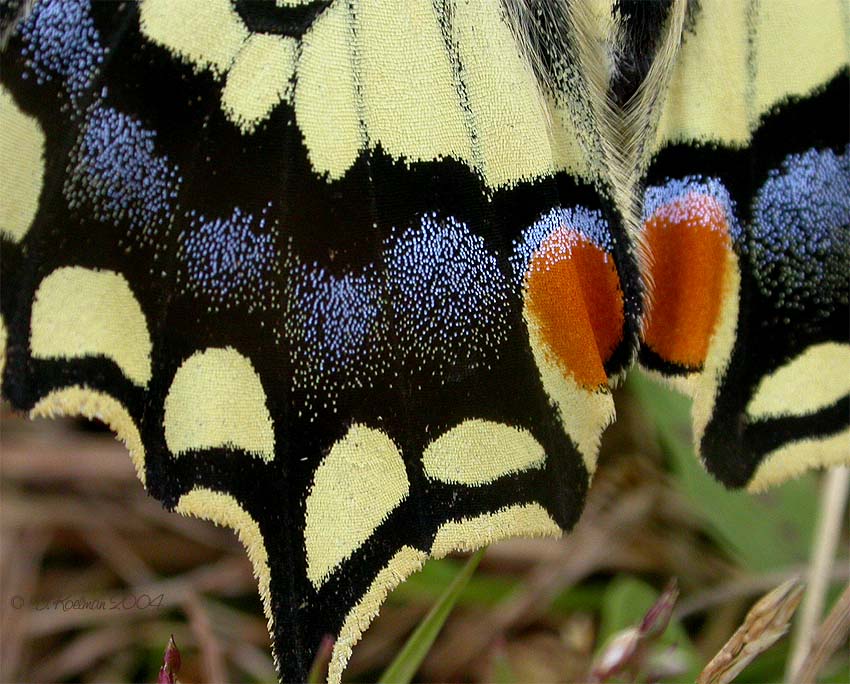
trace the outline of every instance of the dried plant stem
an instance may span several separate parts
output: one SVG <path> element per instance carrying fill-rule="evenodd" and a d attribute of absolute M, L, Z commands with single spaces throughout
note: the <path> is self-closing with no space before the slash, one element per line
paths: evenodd
<path fill-rule="evenodd" d="M 809 651 L 796 675 L 796 681 L 802 684 L 814 684 L 819 671 L 826 662 L 848 637 L 850 630 L 850 585 L 848 585 L 822 625 L 818 628 Z"/>
<path fill-rule="evenodd" d="M 786 681 L 795 682 L 803 661 L 810 649 L 814 633 L 822 614 L 831 571 L 842 526 L 850 479 L 850 468 L 842 467 L 833 469 L 826 474 L 820 508 L 820 515 L 814 544 L 813 555 L 807 579 L 807 588 L 803 601 L 800 617 L 793 632 L 791 652 L 786 671 Z"/>

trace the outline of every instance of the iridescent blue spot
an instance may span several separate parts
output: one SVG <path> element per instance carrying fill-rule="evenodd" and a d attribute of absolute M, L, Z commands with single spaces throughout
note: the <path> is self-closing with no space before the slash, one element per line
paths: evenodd
<path fill-rule="evenodd" d="M 376 279 L 372 270 L 361 274 L 347 273 L 337 277 L 322 270 L 310 270 L 303 268 L 303 279 L 294 290 L 294 311 L 298 324 L 300 341 L 317 359 L 316 363 L 318 367 L 326 366 L 329 371 L 336 372 L 350 365 L 353 360 L 361 359 L 368 344 L 375 345 L 374 335 L 381 312 L 381 283 Z"/>
<path fill-rule="evenodd" d="M 152 240 L 160 226 L 172 216 L 180 181 L 176 169 L 165 156 L 157 154 L 155 147 L 156 134 L 129 116 L 99 104 L 91 107 L 80 139 L 74 151 L 63 191 L 72 207 L 84 202 L 89 202 L 93 215 L 100 221 L 125 224 L 143 240 Z"/>
<path fill-rule="evenodd" d="M 229 218 L 207 219 L 193 211 L 189 213 L 191 230 L 181 232 L 179 238 L 182 244 L 179 253 L 185 265 L 192 288 L 202 292 L 214 301 L 228 303 L 242 296 L 253 301 L 266 287 L 266 279 L 273 266 L 276 255 L 273 236 L 265 231 L 266 221 L 264 214 L 258 219 L 236 207 Z"/>
<path fill-rule="evenodd" d="M 435 375 L 447 364 L 468 363 L 471 369 L 486 361 L 505 339 L 508 326 L 509 286 L 496 258 L 487 248 L 482 238 L 470 232 L 467 226 L 453 218 L 438 219 L 435 213 L 422 217 L 420 227 L 408 229 L 388 241 L 385 258 L 394 336 L 398 340 L 399 352 L 410 360 L 436 362 Z"/>
<path fill-rule="evenodd" d="M 514 242 L 514 250 L 510 260 L 512 267 L 515 286 L 519 287 L 523 285 L 530 261 L 540 249 L 541 245 L 558 230 L 567 229 L 570 234 L 576 234 L 588 240 L 608 254 L 613 251 L 613 240 L 607 222 L 600 212 L 578 207 L 567 209 L 557 207 L 543 215 L 533 224 L 523 231 L 521 238 Z M 549 246 L 548 251 L 550 257 L 567 256 L 571 245 L 560 242 Z M 557 254 L 561 249 L 564 254 Z"/>
<path fill-rule="evenodd" d="M 850 168 L 850 145 L 843 154 L 813 150 L 788 156 L 780 168 L 772 171 L 755 198 L 753 209 L 752 235 L 749 252 L 759 287 L 782 307 L 825 313 L 836 305 L 847 306 L 850 287 Z"/>
<path fill-rule="evenodd" d="M 22 50 L 28 68 L 40 84 L 51 80 L 55 76 L 61 78 L 73 101 L 83 91 L 90 87 L 94 79 L 98 66 L 102 63 L 105 52 L 101 46 L 98 32 L 90 15 L 91 5 L 90 0 L 43 0 L 34 4 L 30 15 L 21 27 L 21 34 L 26 44 Z"/>

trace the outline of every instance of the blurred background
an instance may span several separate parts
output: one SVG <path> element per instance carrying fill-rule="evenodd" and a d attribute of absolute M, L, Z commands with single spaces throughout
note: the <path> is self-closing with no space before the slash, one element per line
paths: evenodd
<path fill-rule="evenodd" d="M 510 540 L 489 548 L 416 676 L 421 682 L 583 682 L 610 636 L 637 623 L 671 578 L 677 578 L 681 592 L 671 622 L 638 677 L 640 681 L 691 682 L 739 626 L 752 603 L 786 579 L 805 575 L 811 562 L 822 501 L 822 474 L 813 474 L 758 496 L 726 491 L 705 473 L 691 449 L 688 402 L 682 397 L 638 377 L 616 392 L 618 422 L 605 433 L 599 465 L 581 523 L 563 540 Z M 98 425 L 67 419 L 31 423 L 6 408 L 2 408 L 0 530 L 0 649 L 0 678 L 4 682 L 155 682 L 170 633 L 183 654 L 180 682 L 275 682 L 265 622 L 248 559 L 231 530 L 166 512 L 144 493 L 123 447 Z M 374 682 L 464 563 L 463 558 L 433 561 L 393 593 L 355 651 L 344 681 Z M 736 682 L 780 682 L 798 638 L 793 631 L 746 668 Z M 834 561 L 818 571 L 827 579 L 825 610 L 832 606 L 850 575 L 846 502 L 832 516 L 842 522 Z M 821 670 L 820 682 L 850 682 L 846 642 Z"/>

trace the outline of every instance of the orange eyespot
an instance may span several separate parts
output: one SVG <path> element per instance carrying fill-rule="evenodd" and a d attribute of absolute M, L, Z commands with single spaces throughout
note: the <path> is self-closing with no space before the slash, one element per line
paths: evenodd
<path fill-rule="evenodd" d="M 564 371 L 572 375 L 579 384 L 589 389 L 597 388 L 608 381 L 604 366 L 621 340 L 624 320 L 623 299 L 618 276 L 612 257 L 593 243 L 567 228 L 561 228 L 544 240 L 530 261 L 526 276 L 526 306 L 543 340 Z"/>
<path fill-rule="evenodd" d="M 658 209 L 645 223 L 645 235 L 652 258 L 648 275 L 649 295 L 643 337 L 645 344 L 666 361 L 691 369 L 700 369 L 705 361 L 710 340 L 720 312 L 724 278 L 730 246 L 729 231 L 724 206 L 711 195 L 692 192 Z"/>

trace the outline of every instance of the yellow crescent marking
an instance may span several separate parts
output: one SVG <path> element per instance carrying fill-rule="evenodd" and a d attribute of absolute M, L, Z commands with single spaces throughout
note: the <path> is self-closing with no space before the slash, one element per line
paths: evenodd
<path fill-rule="evenodd" d="M 225 447 L 242 449 L 268 462 L 273 459 L 275 442 L 273 422 L 266 405 L 266 395 L 260 379 L 249 360 L 233 348 L 209 348 L 195 353 L 185 361 L 176 372 L 164 404 L 164 428 L 166 444 L 174 455 L 194 449 Z"/>
<path fill-rule="evenodd" d="M 110 271 L 101 271 L 78 267 L 60 267 L 44 278 L 39 285 L 34 297 L 31 319 L 30 346 L 33 357 L 44 359 L 67 359 L 101 355 L 111 358 L 131 382 L 145 387 L 151 378 L 151 353 L 152 345 L 145 317 L 140 306 L 123 275 Z"/>
<path fill-rule="evenodd" d="M 38 401 L 29 412 L 30 418 L 44 417 L 51 418 L 58 416 L 81 416 L 91 420 L 96 419 L 104 423 L 127 448 L 138 478 L 146 487 L 145 460 L 145 451 L 138 428 L 124 405 L 117 399 L 105 393 L 76 385 L 52 391 Z"/>
<path fill-rule="evenodd" d="M 0 201 L 0 231 L 15 242 L 20 241 L 28 231 L 37 212 L 39 199 L 43 186 L 45 137 L 36 119 L 25 114 L 17 107 L 9 91 L 0 85 L 0 186 L 2 190 Z"/>
<path fill-rule="evenodd" d="M 369 588 L 355 606 L 347 615 L 334 645 L 328 671 L 327 684 L 339 684 L 343 671 L 351 656 L 353 647 L 358 643 L 362 635 L 379 612 L 381 606 L 391 591 L 408 577 L 421 569 L 427 557 L 425 553 L 409 546 L 403 546 L 376 576 Z"/>
<path fill-rule="evenodd" d="M 796 441 L 785 445 L 765 456 L 747 487 L 749 492 L 760 492 L 784 481 L 798 477 L 810 469 L 846 465 L 850 465 L 850 427 L 836 434 L 825 438 L 811 438 Z"/>
<path fill-rule="evenodd" d="M 494 512 L 446 523 L 437 531 L 431 550 L 431 558 L 441 558 L 455 551 L 473 551 L 481 547 L 509 537 L 561 537 L 562 530 L 541 505 L 534 503 L 520 505 L 513 505 Z"/>
<path fill-rule="evenodd" d="M 507 425 L 485 420 L 476 419 L 463 422 L 432 441 L 423 453 L 423 466 L 427 477 L 445 482 L 471 485 L 485 484 L 508 474 L 544 466 L 546 459 L 545 451 L 529 432 Z"/>
<path fill-rule="evenodd" d="M 233 496 L 225 493 L 197 487 L 180 497 L 175 510 L 184 515 L 211 521 L 216 524 L 232 528 L 245 549 L 253 567 L 253 573 L 258 582 L 259 591 L 270 634 L 273 634 L 274 621 L 271 607 L 270 574 L 268 556 L 263 537 L 258 524 Z"/>
<path fill-rule="evenodd" d="M 308 578 L 318 589 L 337 566 L 354 552 L 377 528 L 408 494 L 409 484 L 404 463 L 398 449 L 386 434 L 378 430 L 354 424 L 342 439 L 336 442 L 315 471 L 313 484 L 306 501 L 305 540 Z"/>

